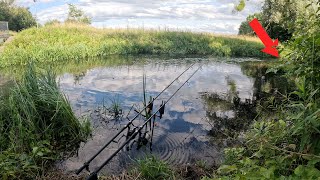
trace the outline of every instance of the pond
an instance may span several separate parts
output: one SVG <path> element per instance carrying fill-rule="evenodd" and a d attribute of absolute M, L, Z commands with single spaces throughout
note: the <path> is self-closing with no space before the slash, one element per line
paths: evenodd
<path fill-rule="evenodd" d="M 127 124 L 129 119 L 137 114 L 134 109 L 138 111 L 142 109 L 144 96 L 144 83 L 146 98 L 154 97 L 158 94 L 193 63 L 194 65 L 172 84 L 154 103 L 154 109 L 160 107 L 161 102 L 166 100 L 200 67 L 199 71 L 188 81 L 168 103 L 165 108 L 165 113 L 161 119 L 156 119 L 151 151 L 148 144 L 144 147 L 137 149 L 132 141 L 129 151 L 125 148 L 103 169 L 101 173 L 119 173 L 137 159 L 151 154 L 173 165 L 193 164 L 200 162 L 210 165 L 219 163 L 223 160 L 222 151 L 224 147 L 228 146 L 228 136 L 223 132 L 230 127 L 241 134 L 256 116 L 255 103 L 261 91 L 267 88 L 261 88 L 262 85 L 268 85 L 265 76 L 247 67 L 248 61 L 259 61 L 254 59 L 189 58 L 165 59 L 157 58 L 136 58 L 132 60 L 124 60 L 120 63 L 108 64 L 101 63 L 91 64 L 75 70 L 66 70 L 58 77 L 61 89 L 67 96 L 77 116 L 89 118 L 94 128 L 92 138 L 82 144 L 78 151 L 77 155 L 58 163 L 59 168 L 69 171 L 75 171 L 89 159 L 103 146 L 123 127 Z M 125 140 L 126 130 L 123 135 L 103 151 L 90 165 L 91 171 L 101 165 Z M 120 113 L 115 117 L 107 110 L 116 106 Z M 133 124 L 137 127 L 143 123 L 144 118 L 140 116 Z M 222 136 L 217 134 L 222 131 Z M 146 78 L 143 84 L 144 75 Z M 253 75 L 258 77 L 250 77 Z"/>

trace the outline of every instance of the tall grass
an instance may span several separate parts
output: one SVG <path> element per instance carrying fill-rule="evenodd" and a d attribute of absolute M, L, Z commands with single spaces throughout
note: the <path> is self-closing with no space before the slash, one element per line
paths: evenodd
<path fill-rule="evenodd" d="M 15 84 L 6 94 L 1 96 L 0 103 L 0 178 L 7 179 L 33 177 L 40 171 L 43 164 L 49 160 L 55 159 L 62 152 L 66 150 L 71 150 L 77 146 L 86 139 L 90 132 L 90 128 L 88 122 L 80 123 L 73 113 L 70 105 L 65 96 L 59 90 L 54 73 L 48 71 L 41 73 L 36 73 L 34 66 L 29 65 L 21 81 Z"/>
<path fill-rule="evenodd" d="M 202 33 L 160 31 L 136 29 L 98 29 L 84 25 L 66 23 L 68 24 L 57 24 L 25 30 L 17 34 L 12 42 L 6 44 L 3 52 L 0 57 L 0 67 L 15 65 L 25 65 L 31 61 L 42 63 L 47 62 L 52 62 L 89 59 L 93 57 L 103 57 L 111 55 L 123 55 L 154 54 L 158 55 L 162 54 L 171 55 L 206 55 L 221 56 L 244 57 L 267 57 L 260 51 L 263 47 L 262 43 L 251 40 L 247 40 L 242 37 L 239 38 Z"/>
<path fill-rule="evenodd" d="M 132 170 L 134 171 L 138 171 L 143 179 L 155 180 L 164 179 L 174 179 L 175 176 L 173 171 L 168 164 L 153 156 L 152 156 L 136 160 L 136 169 Z"/>

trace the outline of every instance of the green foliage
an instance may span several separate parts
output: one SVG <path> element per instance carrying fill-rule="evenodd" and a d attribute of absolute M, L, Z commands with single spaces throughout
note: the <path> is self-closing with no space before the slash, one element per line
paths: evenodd
<path fill-rule="evenodd" d="M 86 16 L 82 10 L 77 8 L 74 4 L 68 4 L 69 8 L 68 17 L 66 21 L 67 22 L 73 22 L 78 23 L 91 24 L 91 20 L 90 17 Z"/>
<path fill-rule="evenodd" d="M 75 117 L 69 104 L 64 95 L 60 93 L 59 88 L 56 82 L 55 75 L 50 71 L 40 73 L 36 73 L 34 66 L 29 66 L 21 81 L 13 86 L 7 94 L 1 95 L 0 118 L 0 174 L 2 179 L 16 179 L 34 177 L 41 171 L 43 166 L 49 161 L 57 158 L 61 152 L 75 148 L 81 141 L 85 141 L 90 132 L 90 127 L 87 121 L 82 123 Z"/>
<path fill-rule="evenodd" d="M 249 23 L 250 22 L 255 18 L 257 18 L 260 22 L 261 20 L 262 14 L 260 13 L 256 13 L 252 15 L 249 15 L 246 19 L 246 21 L 242 22 L 239 28 L 239 30 L 238 34 L 241 35 L 248 35 L 253 36 L 254 34 L 254 32 L 250 26 Z"/>
<path fill-rule="evenodd" d="M 250 41 L 244 39 L 225 36 L 216 36 L 209 34 L 202 34 L 187 32 L 150 31 L 136 29 L 122 30 L 100 29 L 96 29 L 92 27 L 78 24 L 68 24 L 62 25 L 57 24 L 40 28 L 32 28 L 21 32 L 17 34 L 12 42 L 6 44 L 0 58 L 0 67 L 15 65 L 26 65 L 29 61 L 40 63 L 71 61 L 72 60 L 86 60 L 95 57 L 104 57 L 112 55 L 131 55 L 152 54 L 159 55 L 163 54 L 168 55 L 206 55 L 221 56 L 244 57 L 269 57 L 260 51 L 263 47 L 262 42 Z"/>
<path fill-rule="evenodd" d="M 239 4 L 236 6 L 235 7 L 236 10 L 238 11 L 242 11 L 245 7 L 245 0 L 239 0 Z"/>
<path fill-rule="evenodd" d="M 26 8 L 15 6 L 12 4 L 6 2 L 0 1 L 0 21 L 8 21 L 9 25 L 9 29 L 13 31 L 19 31 L 32 27 L 36 25 L 36 21 L 35 19 L 32 15 L 30 11 Z"/>
<path fill-rule="evenodd" d="M 107 108 L 110 114 L 115 118 L 119 118 L 122 114 L 123 113 L 122 110 L 121 102 L 119 98 L 120 97 L 115 97 L 112 99 L 110 99 L 111 103 L 111 105 Z"/>
<path fill-rule="evenodd" d="M 288 72 L 288 76 L 298 77 L 302 77 L 302 76 L 306 78 L 306 83 L 312 85 L 311 89 L 312 88 L 320 87 L 320 51 L 319 53 L 320 45 L 320 2 L 316 3 L 311 3 L 306 6 L 307 11 L 299 16 L 297 24 L 298 27 L 293 36 L 292 41 L 289 42 L 285 49 L 283 53 L 285 57 L 281 60 L 288 65 L 292 66 L 291 71 Z M 315 96 L 319 98 L 319 94 Z"/>
<path fill-rule="evenodd" d="M 310 2 L 313 0 L 306 0 L 308 1 L 300 0 L 265 0 L 262 9 L 261 13 L 257 16 L 257 14 L 251 15 L 245 21 L 241 23 L 239 30 L 239 34 L 249 35 L 253 35 L 250 27 L 248 23 L 256 16 L 265 28 L 270 37 L 274 39 L 278 38 L 282 42 L 289 40 L 293 36 L 293 32 L 302 28 L 297 24 L 300 17 L 306 18 L 302 15 L 305 14 L 309 11 L 304 7 Z"/>
<path fill-rule="evenodd" d="M 268 107 L 273 109 L 274 114 L 271 116 L 263 116 L 253 124 L 251 129 L 245 134 L 245 138 L 243 146 L 234 148 L 225 149 L 225 163 L 218 169 L 214 175 L 215 178 L 224 179 L 318 179 L 320 176 L 320 99 L 319 91 L 320 87 L 320 55 L 318 51 L 320 39 L 320 2 L 312 1 L 279 1 L 273 3 L 295 3 L 296 6 L 294 11 L 283 10 L 281 14 L 274 14 L 269 16 L 274 20 L 280 17 L 279 22 L 284 21 L 282 26 L 293 32 L 293 36 L 284 48 L 283 51 L 282 65 L 277 68 L 269 69 L 269 72 L 276 72 L 280 69 L 286 71 L 286 76 L 291 79 L 296 79 L 296 90 L 290 93 L 276 97 L 269 98 Z M 274 11 L 280 11 L 284 7 L 275 7 Z M 287 4 L 286 8 L 291 9 L 291 4 Z"/>
<path fill-rule="evenodd" d="M 317 154 L 320 154 L 320 108 L 314 96 L 315 96 L 319 89 L 313 90 L 312 87 L 306 85 L 305 77 L 297 83 L 298 90 L 292 93 L 298 96 L 299 100 L 297 101 L 292 101 L 290 104 L 290 108 L 292 108 L 292 115 L 288 117 L 293 121 L 294 125 L 291 130 L 292 135 L 300 139 L 300 146 L 299 151 L 309 152 Z"/>
<path fill-rule="evenodd" d="M 144 179 L 156 180 L 161 179 L 165 180 L 166 179 L 174 179 L 174 175 L 168 164 L 158 159 L 153 156 L 149 157 L 147 157 L 143 159 L 140 159 L 136 161 L 137 165 L 137 169 L 141 175 Z"/>
<path fill-rule="evenodd" d="M 318 178 L 320 174 L 319 168 L 320 156 L 320 146 L 319 139 L 320 133 L 319 129 L 320 119 L 320 111 L 317 103 L 313 99 L 314 92 L 310 92 L 301 82 L 297 86 L 300 88 L 292 94 L 299 95 L 293 100 L 287 99 L 288 103 L 283 104 L 283 107 L 279 107 L 277 116 L 279 120 L 271 120 L 265 119 L 255 122 L 250 130 L 246 134 L 243 147 L 225 149 L 225 153 L 226 157 L 225 162 L 216 172 L 215 176 L 224 179 L 286 179 L 311 179 Z"/>
<path fill-rule="evenodd" d="M 283 42 L 291 38 L 294 30 L 294 26 L 296 19 L 298 9 L 297 8 L 300 0 L 265 0 L 264 4 L 262 8 L 262 16 L 261 20 L 263 23 L 264 27 L 266 27 L 267 31 L 271 38 L 276 39 L 278 37 L 279 41 Z"/>

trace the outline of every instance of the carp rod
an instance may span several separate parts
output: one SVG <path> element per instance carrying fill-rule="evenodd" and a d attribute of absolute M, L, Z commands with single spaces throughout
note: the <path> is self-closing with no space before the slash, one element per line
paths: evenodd
<path fill-rule="evenodd" d="M 126 145 L 131 142 L 131 140 L 135 138 L 140 132 L 148 123 L 148 122 L 152 120 L 152 118 L 156 116 L 157 114 L 176 94 L 196 73 L 201 67 L 201 65 L 199 68 L 194 71 L 191 75 L 166 101 L 160 105 L 160 108 L 151 115 L 139 128 L 135 130 L 135 131 L 120 147 L 100 166 L 93 172 L 91 173 L 87 179 L 88 180 L 97 180 L 98 178 L 98 174 L 102 169 L 105 166 L 111 161 L 113 157 L 117 155 L 123 148 Z"/>
<path fill-rule="evenodd" d="M 79 175 L 85 168 L 88 172 L 89 170 L 89 166 L 92 161 L 108 146 L 126 129 L 132 124 L 135 119 L 139 117 L 140 114 L 152 104 L 153 104 L 154 101 L 166 90 L 176 81 L 187 71 L 196 64 L 196 62 L 191 65 L 185 70 L 177 77 L 168 85 L 154 98 L 153 99 L 153 100 L 149 102 L 149 104 L 140 111 L 139 111 L 137 115 L 132 118 L 115 136 L 113 136 L 109 142 L 108 142 L 94 155 L 86 162 L 84 163 L 82 167 L 79 168 L 76 172 L 77 175 Z"/>

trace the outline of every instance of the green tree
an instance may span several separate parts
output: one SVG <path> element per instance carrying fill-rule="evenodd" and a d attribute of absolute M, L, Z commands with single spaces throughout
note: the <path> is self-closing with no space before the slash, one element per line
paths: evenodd
<path fill-rule="evenodd" d="M 285 41 L 290 39 L 295 29 L 294 30 L 294 25 L 296 21 L 297 15 L 297 4 L 302 0 L 265 0 L 264 4 L 262 8 L 262 20 L 267 30 L 267 31 L 271 38 L 275 39 L 277 38 L 281 41 Z"/>
<path fill-rule="evenodd" d="M 252 15 L 249 15 L 246 19 L 246 21 L 242 22 L 239 28 L 239 33 L 237 34 L 242 35 L 252 35 L 253 37 L 254 33 L 252 29 L 249 25 L 249 22 L 253 20 L 255 18 L 257 18 L 260 22 L 261 20 L 262 14 L 260 13 L 256 13 Z"/>
<path fill-rule="evenodd" d="M 292 36 L 296 29 L 297 19 L 299 13 L 305 11 L 306 1 L 302 0 L 265 0 L 262 8 L 261 17 L 257 19 L 259 19 L 262 24 L 266 29 L 271 38 L 275 39 L 278 38 L 281 42 L 289 40 Z M 256 15 L 250 15 L 247 20 L 242 23 L 239 29 L 239 34 L 243 34 L 252 35 L 252 31 L 249 30 L 251 29 L 248 24 L 252 20 L 252 16 Z"/>
<path fill-rule="evenodd" d="M 8 21 L 10 17 L 10 8 L 8 3 L 0 1 L 0 21 Z"/>
<path fill-rule="evenodd" d="M 91 24 L 91 18 L 84 14 L 83 10 L 82 10 L 78 8 L 73 4 L 68 4 L 69 8 L 68 17 L 66 21 L 67 22 L 74 22 L 87 24 Z"/>
<path fill-rule="evenodd" d="M 7 4 L 11 5 L 16 1 L 14 0 L 3 0 L 1 1 Z"/>
<path fill-rule="evenodd" d="M 16 6 L 12 4 L 14 2 L 12 1 L 1 1 L 0 4 L 0 21 L 8 21 L 9 25 L 9 29 L 15 31 L 20 31 L 27 28 L 32 27 L 36 25 L 36 21 L 29 10 L 29 9 L 21 7 Z"/>

